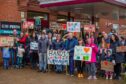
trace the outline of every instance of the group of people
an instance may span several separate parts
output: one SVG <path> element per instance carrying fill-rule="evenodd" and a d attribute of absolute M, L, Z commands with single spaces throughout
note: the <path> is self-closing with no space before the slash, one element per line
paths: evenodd
<path fill-rule="evenodd" d="M 95 33 L 85 33 L 81 38 L 75 37 L 77 36 L 72 34 L 74 33 L 67 33 L 65 38 L 64 39 L 60 33 L 53 32 L 55 33 L 48 33 L 44 30 L 39 34 L 35 32 L 34 32 L 30 35 L 26 32 L 24 35 L 23 31 L 20 35 L 20 37 L 17 37 L 17 35 L 14 35 L 14 44 L 12 47 L 6 46 L 2 48 L 3 62 L 3 68 L 5 69 L 9 69 L 10 65 L 15 68 L 20 69 L 30 65 L 32 69 L 38 69 L 38 72 L 42 72 L 45 73 L 48 71 L 49 67 L 47 61 L 47 51 L 50 50 L 59 50 L 59 51 L 63 50 L 68 51 L 69 55 L 69 59 L 68 74 L 72 76 L 74 76 L 76 70 L 77 68 L 77 74 L 78 78 L 83 78 L 83 72 L 87 72 L 89 77 L 87 78 L 90 79 L 97 79 L 96 74 L 101 74 L 98 76 L 103 76 L 107 78 L 105 79 L 113 79 L 113 77 L 116 79 L 120 79 L 122 71 L 126 72 L 126 68 L 123 70 L 122 69 L 122 64 L 125 64 L 126 62 L 126 54 L 124 53 L 120 53 L 116 51 L 116 48 L 120 46 L 124 46 L 126 45 L 126 41 L 124 37 L 122 37 L 118 36 L 116 32 L 113 32 L 113 31 L 108 34 L 104 32 L 99 33 L 96 37 Z M 75 46 L 79 46 L 77 45 L 82 46 L 91 47 L 92 49 L 92 55 L 91 60 L 90 62 L 80 61 L 74 60 L 74 50 Z M 109 71 L 105 71 L 100 69 L 101 65 L 101 61 L 108 61 L 113 63 L 114 67 L 114 72 Z M 62 65 L 52 65 L 51 68 L 51 70 L 53 70 L 57 73 L 62 73 L 64 70 L 68 70 Z M 30 47 L 34 45 L 31 43 L 38 44 L 35 49 Z M 11 59 L 11 63 L 9 63 L 10 61 Z"/>

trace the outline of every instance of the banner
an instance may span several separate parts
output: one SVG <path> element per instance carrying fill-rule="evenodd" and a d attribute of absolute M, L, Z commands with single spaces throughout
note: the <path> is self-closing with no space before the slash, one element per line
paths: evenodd
<path fill-rule="evenodd" d="M 38 50 L 38 43 L 36 42 L 31 42 L 30 45 L 30 49 L 33 50 Z"/>
<path fill-rule="evenodd" d="M 91 61 L 92 49 L 91 47 L 77 46 L 75 46 L 74 51 L 74 60 L 80 60 L 87 61 Z"/>
<path fill-rule="evenodd" d="M 80 32 L 80 22 L 67 22 L 67 31 L 70 32 Z"/>
<path fill-rule="evenodd" d="M 13 37 L 5 36 L 0 36 L 0 47 L 9 46 L 13 46 L 14 42 L 14 38 Z"/>
<path fill-rule="evenodd" d="M 116 48 L 116 52 L 122 52 L 122 53 L 126 52 L 126 46 L 120 46 Z"/>
<path fill-rule="evenodd" d="M 114 71 L 114 66 L 112 62 L 105 61 L 101 61 L 101 70 L 110 71 L 114 72 L 112 71 Z"/>
<path fill-rule="evenodd" d="M 87 32 L 95 32 L 95 25 L 84 25 L 84 31 Z"/>
<path fill-rule="evenodd" d="M 48 60 L 48 64 L 59 65 L 69 65 L 69 53 L 66 51 L 60 51 L 52 50 L 48 50 L 47 55 Z"/>

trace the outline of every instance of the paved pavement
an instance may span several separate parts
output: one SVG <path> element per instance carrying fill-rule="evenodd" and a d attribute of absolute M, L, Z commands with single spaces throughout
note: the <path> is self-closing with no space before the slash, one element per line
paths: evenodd
<path fill-rule="evenodd" d="M 73 77 L 67 76 L 64 74 L 57 74 L 53 72 L 43 73 L 38 73 L 36 70 L 32 70 L 28 68 L 24 69 L 20 69 L 20 70 L 15 69 L 3 70 L 1 67 L 0 70 L 0 84 L 123 84 L 122 81 L 107 80 L 99 78 L 98 80 L 88 80 L 85 78 L 79 79 L 75 76 Z"/>

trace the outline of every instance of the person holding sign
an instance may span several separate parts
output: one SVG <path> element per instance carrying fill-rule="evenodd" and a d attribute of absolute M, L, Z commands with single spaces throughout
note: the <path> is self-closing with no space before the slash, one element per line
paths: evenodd
<path fill-rule="evenodd" d="M 30 39 L 30 59 L 32 67 L 32 69 L 35 69 L 37 65 L 38 59 L 38 39 L 35 33 L 33 33 Z"/>
<path fill-rule="evenodd" d="M 77 44 L 78 46 L 78 40 L 74 38 L 72 33 L 69 33 L 68 36 L 68 38 L 65 43 L 65 50 L 67 50 L 68 51 L 70 56 L 69 59 L 69 73 L 72 77 L 74 74 L 74 48 Z"/>
<path fill-rule="evenodd" d="M 111 62 L 113 61 L 112 52 L 109 48 L 106 52 L 106 56 L 104 57 L 104 61 Z M 110 79 L 113 79 L 113 72 L 111 71 L 105 71 L 105 75 L 107 80 L 108 79 L 110 75 Z"/>
<path fill-rule="evenodd" d="M 121 75 L 121 71 L 122 67 L 121 68 L 121 63 L 124 63 L 124 53 L 117 52 L 116 48 L 123 45 L 121 41 L 119 41 L 119 39 L 117 35 L 113 34 L 112 34 L 110 42 L 111 42 L 110 48 L 112 49 L 114 58 L 115 62 L 114 60 L 115 64 L 114 69 L 115 75 L 115 79 L 119 80 Z"/>
<path fill-rule="evenodd" d="M 97 79 L 96 76 L 96 56 L 98 52 L 98 46 L 97 48 L 96 43 L 95 45 L 89 37 L 87 40 L 86 48 L 87 47 L 91 47 L 92 49 L 92 54 L 91 61 L 87 62 L 86 63 L 86 69 L 87 67 L 89 78 L 88 76 L 89 81 L 91 79 Z"/>
<path fill-rule="evenodd" d="M 84 64 L 85 62 L 78 60 L 76 60 L 77 71 L 78 73 L 78 78 L 83 78 L 83 72 Z M 81 39 L 77 42 L 79 42 L 79 46 L 84 46 L 84 43 L 82 39 Z"/>
<path fill-rule="evenodd" d="M 61 35 L 59 33 L 56 38 L 56 40 L 54 40 L 52 44 L 53 50 L 58 50 L 59 51 L 63 50 L 63 42 L 61 38 Z M 63 70 L 63 66 L 61 65 L 56 65 L 56 71 L 57 73 L 61 73 Z"/>

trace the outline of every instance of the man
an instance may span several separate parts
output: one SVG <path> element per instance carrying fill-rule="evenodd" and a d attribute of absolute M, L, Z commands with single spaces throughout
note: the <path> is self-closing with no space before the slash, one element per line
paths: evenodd
<path fill-rule="evenodd" d="M 45 73 L 46 72 L 47 64 L 47 51 L 49 44 L 49 42 L 47 38 L 46 39 L 46 35 L 43 31 L 41 37 L 42 38 L 40 38 L 38 46 L 39 48 L 39 72 L 44 72 Z"/>
<path fill-rule="evenodd" d="M 74 56 L 73 58 L 74 54 L 74 47 L 79 44 L 78 43 L 77 39 L 74 38 L 72 33 L 69 33 L 68 36 L 68 38 L 65 43 L 65 50 L 67 50 L 68 51 L 70 55 L 69 60 L 69 73 L 72 77 L 74 74 L 74 58 L 73 60 Z"/>

